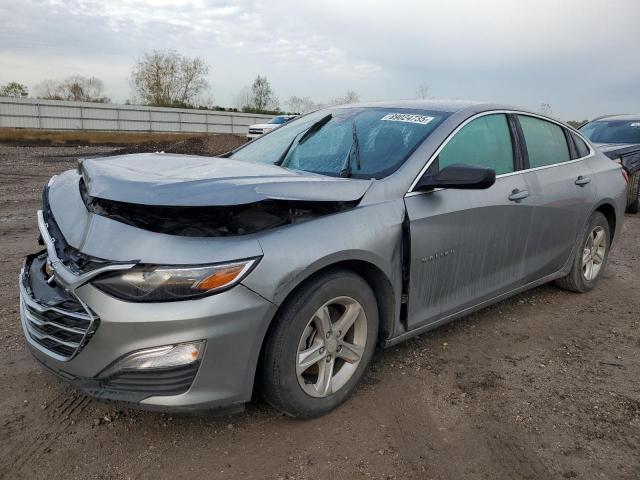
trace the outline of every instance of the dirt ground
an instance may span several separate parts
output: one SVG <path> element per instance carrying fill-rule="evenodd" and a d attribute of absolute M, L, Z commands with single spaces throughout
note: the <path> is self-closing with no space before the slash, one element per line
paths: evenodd
<path fill-rule="evenodd" d="M 595 291 L 582 295 L 567 293 L 548 284 L 378 354 L 364 383 L 347 403 L 326 417 L 299 422 L 282 416 L 256 399 L 244 412 L 227 418 L 206 414 L 186 416 L 116 410 L 69 389 L 38 367 L 26 349 L 19 324 L 16 280 L 23 255 L 37 250 L 35 217 L 42 186 L 51 175 L 75 166 L 75 157 L 107 154 L 116 147 L 18 147 L 0 145 L 0 460 L 0 478 L 73 479 L 121 479 L 136 478 L 349 479 L 640 479 L 640 216 L 626 216 L 624 230 L 613 251 L 604 277 Z"/>

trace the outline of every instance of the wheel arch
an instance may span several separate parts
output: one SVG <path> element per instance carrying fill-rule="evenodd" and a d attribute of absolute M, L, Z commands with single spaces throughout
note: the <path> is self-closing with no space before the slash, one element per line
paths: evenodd
<path fill-rule="evenodd" d="M 346 269 L 362 277 L 371 288 L 375 296 L 379 314 L 379 341 L 385 339 L 393 333 L 395 323 L 397 306 L 395 289 L 391 280 L 381 267 L 371 261 L 358 258 L 336 259 L 328 263 L 320 262 L 315 264 L 315 268 L 311 267 L 305 270 L 305 274 L 298 277 L 294 286 L 290 285 L 283 299 L 278 305 L 278 309 L 270 325 L 269 331 L 277 320 L 278 314 L 286 305 L 288 300 L 299 290 L 319 276 L 333 270 Z M 265 340 L 270 332 L 268 331 Z"/>
<path fill-rule="evenodd" d="M 605 200 L 597 205 L 594 209 L 592 214 L 598 212 L 604 215 L 609 225 L 610 235 L 610 244 L 613 243 L 614 238 L 616 233 L 617 221 L 617 216 L 616 211 L 614 205 L 610 202 Z"/>
<path fill-rule="evenodd" d="M 392 282 L 380 267 L 369 261 L 361 259 L 345 259 L 336 261 L 324 265 L 310 272 L 298 281 L 287 293 L 283 301 L 279 303 L 278 308 L 263 337 L 258 360 L 255 370 L 254 381 L 254 393 L 260 383 L 260 373 L 267 341 L 279 319 L 279 314 L 289 301 L 299 290 L 319 276 L 331 271 L 344 269 L 352 272 L 363 278 L 371 288 L 375 296 L 379 314 L 379 321 L 378 344 L 381 344 L 392 335 L 399 309 L 398 303 Z"/>

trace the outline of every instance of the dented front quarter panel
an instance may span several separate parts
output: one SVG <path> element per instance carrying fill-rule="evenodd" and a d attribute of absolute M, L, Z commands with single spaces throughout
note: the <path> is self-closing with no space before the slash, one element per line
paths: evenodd
<path fill-rule="evenodd" d="M 395 318 L 399 316 L 401 288 L 402 236 L 402 226 L 405 210 L 402 198 L 397 200 L 368 204 L 364 202 L 358 207 L 336 214 L 324 216 L 304 223 L 262 232 L 258 238 L 265 255 L 259 265 L 242 283 L 249 288 L 276 304 L 280 305 L 296 286 L 319 270 L 343 261 L 362 261 L 374 266 L 388 278 L 394 293 Z"/>

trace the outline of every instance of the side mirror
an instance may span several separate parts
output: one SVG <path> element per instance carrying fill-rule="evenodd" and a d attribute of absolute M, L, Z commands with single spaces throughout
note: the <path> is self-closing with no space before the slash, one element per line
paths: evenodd
<path fill-rule="evenodd" d="M 468 189 L 486 189 L 492 186 L 495 182 L 495 170 L 489 168 L 459 164 L 454 164 L 444 168 L 434 175 L 424 175 L 416 185 L 415 190 L 422 191 L 431 190 L 437 188 Z"/>

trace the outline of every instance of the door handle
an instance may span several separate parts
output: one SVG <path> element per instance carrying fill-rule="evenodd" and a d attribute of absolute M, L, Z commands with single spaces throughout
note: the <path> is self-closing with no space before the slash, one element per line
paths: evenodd
<path fill-rule="evenodd" d="M 525 190 L 514 189 L 508 198 L 511 201 L 519 202 L 529 196 L 529 191 Z"/>
<path fill-rule="evenodd" d="M 577 185 L 582 187 L 588 184 L 592 180 L 588 177 L 580 176 L 573 182 Z"/>

